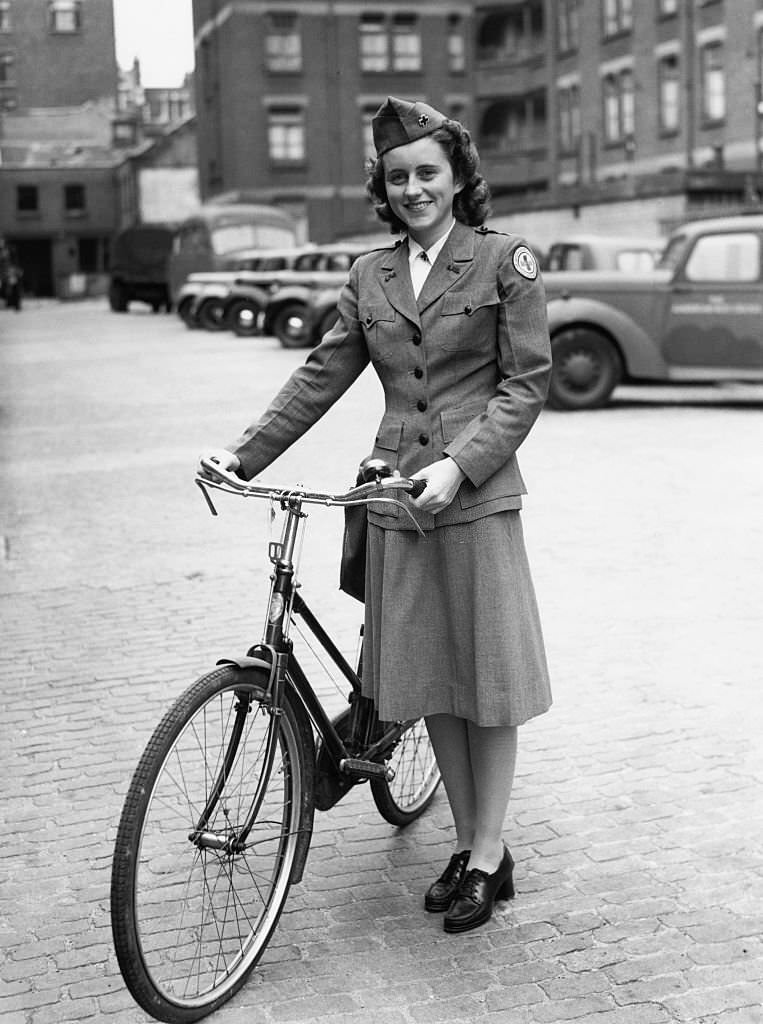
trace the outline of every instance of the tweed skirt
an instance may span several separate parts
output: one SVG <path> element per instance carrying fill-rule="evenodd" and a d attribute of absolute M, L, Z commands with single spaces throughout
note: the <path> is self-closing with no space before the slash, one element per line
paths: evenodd
<path fill-rule="evenodd" d="M 384 722 L 446 712 L 485 726 L 518 725 L 548 710 L 552 700 L 540 621 L 527 558 L 519 511 L 498 512 L 472 522 L 436 528 L 423 537 L 411 530 L 387 530 L 369 523 L 368 534 L 363 670 L 363 693 L 375 700 L 380 717 Z"/>

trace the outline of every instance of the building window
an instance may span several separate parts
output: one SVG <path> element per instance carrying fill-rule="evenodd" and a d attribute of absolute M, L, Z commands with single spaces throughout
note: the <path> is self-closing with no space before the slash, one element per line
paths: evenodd
<path fill-rule="evenodd" d="M 558 0 L 557 19 L 558 51 L 562 53 L 576 51 L 579 47 L 579 5 L 578 0 Z"/>
<path fill-rule="evenodd" d="M 629 68 L 617 74 L 608 74 L 603 81 L 604 141 L 608 144 L 618 144 L 633 136 L 635 128 L 635 94 L 633 72 Z"/>
<path fill-rule="evenodd" d="M 10 0 L 0 0 L 0 33 L 6 33 L 10 32 L 12 27 L 11 14 L 11 7 Z"/>
<path fill-rule="evenodd" d="M 632 0 L 602 0 L 602 10 L 603 34 L 605 38 L 628 32 L 632 29 Z"/>
<path fill-rule="evenodd" d="M 301 38 L 296 15 L 287 13 L 270 13 L 265 44 L 267 69 L 271 72 L 279 73 L 286 72 L 300 72 L 302 68 L 302 59 Z"/>
<path fill-rule="evenodd" d="M 560 89 L 558 95 L 559 117 L 559 149 L 564 154 L 575 153 L 579 144 L 581 129 L 580 102 L 580 91 L 577 83 Z"/>
<path fill-rule="evenodd" d="M 714 42 L 702 47 L 701 53 L 702 112 L 706 122 L 717 122 L 723 120 L 725 116 L 725 84 L 723 43 L 719 42 Z"/>
<path fill-rule="evenodd" d="M 675 16 L 678 12 L 678 0 L 657 0 L 657 12 L 659 17 L 664 18 Z"/>
<path fill-rule="evenodd" d="M 268 114 L 268 147 L 270 159 L 275 163 L 299 163 L 305 160 L 305 132 L 304 113 L 301 108 L 271 108 Z"/>
<path fill-rule="evenodd" d="M 661 133 L 668 134 L 675 133 L 679 130 L 680 122 L 680 73 L 679 60 L 677 54 L 669 54 L 660 59 L 658 65 L 658 92 L 659 114 L 659 129 Z"/>
<path fill-rule="evenodd" d="M 362 130 L 363 152 L 364 161 L 376 159 L 376 151 L 373 137 L 372 120 L 379 106 L 365 107 L 362 111 Z"/>
<path fill-rule="evenodd" d="M 466 63 L 466 45 L 462 19 L 457 15 L 450 15 L 448 23 L 447 48 L 448 54 L 448 68 L 451 73 L 459 73 L 465 71 Z"/>
<path fill-rule="evenodd" d="M 37 185 L 18 185 L 16 191 L 16 210 L 20 213 L 35 213 L 39 212 L 39 193 Z"/>
<path fill-rule="evenodd" d="M 81 4 L 80 0 L 49 0 L 48 6 L 50 31 L 54 33 L 78 33 L 82 27 Z"/>
<path fill-rule="evenodd" d="M 394 16 L 392 31 L 393 71 L 417 72 L 421 70 L 421 38 L 418 26 L 418 18 L 414 15 L 401 15 Z"/>
<path fill-rule="evenodd" d="M 85 186 L 80 184 L 70 184 L 64 186 L 63 190 L 64 208 L 65 214 L 72 216 L 82 215 L 86 209 L 86 197 Z"/>
<path fill-rule="evenodd" d="M 360 63 L 361 71 L 368 72 L 382 72 L 389 70 L 389 44 L 385 18 L 380 15 L 363 15 L 360 24 Z"/>
<path fill-rule="evenodd" d="M 15 83 L 15 62 L 14 55 L 9 53 L 0 53 L 0 85 L 11 85 Z"/>

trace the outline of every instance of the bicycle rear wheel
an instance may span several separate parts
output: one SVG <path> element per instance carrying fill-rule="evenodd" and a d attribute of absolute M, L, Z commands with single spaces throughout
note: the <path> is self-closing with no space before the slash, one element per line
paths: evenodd
<path fill-rule="evenodd" d="M 423 718 L 407 724 L 387 763 L 394 771 L 394 778 L 390 781 L 384 778 L 373 779 L 370 784 L 374 801 L 380 814 L 390 823 L 397 826 L 405 826 L 420 816 L 430 804 L 439 785 L 441 777 Z"/>
<path fill-rule="evenodd" d="M 198 679 L 165 714 L 144 752 L 128 790 L 115 844 L 111 890 L 112 929 L 118 961 L 127 987 L 140 1006 L 157 1019 L 178 1024 L 197 1020 L 219 1007 L 240 988 L 262 954 L 277 923 L 293 878 L 300 873 L 312 827 L 314 748 L 313 734 L 303 707 L 286 693 L 282 714 L 274 717 L 261 705 L 269 673 L 226 666 Z M 256 796 L 265 790 L 249 836 L 236 843 Z M 269 729 L 276 729 L 275 757 L 269 775 L 265 766 Z"/>

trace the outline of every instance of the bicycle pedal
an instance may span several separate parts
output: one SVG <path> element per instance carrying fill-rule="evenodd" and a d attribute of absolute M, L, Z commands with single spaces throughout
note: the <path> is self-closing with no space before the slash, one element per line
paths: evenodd
<path fill-rule="evenodd" d="M 341 760 L 339 765 L 342 771 L 355 777 L 371 779 L 376 778 L 384 778 L 390 782 L 394 777 L 394 770 L 387 765 L 361 759 L 348 757 Z"/>

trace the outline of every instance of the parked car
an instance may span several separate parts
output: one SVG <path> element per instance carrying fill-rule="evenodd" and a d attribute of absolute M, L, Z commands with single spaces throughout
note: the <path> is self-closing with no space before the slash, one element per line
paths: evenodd
<path fill-rule="evenodd" d="M 653 269 L 660 258 L 664 245 L 664 239 L 648 237 L 604 236 L 591 234 L 570 236 L 553 243 L 541 261 L 543 271 L 615 270 L 634 273 Z"/>
<path fill-rule="evenodd" d="M 581 273 L 544 273 L 553 351 L 553 369 L 548 404 L 559 409 L 587 409 L 605 404 L 618 382 L 717 382 L 727 380 L 763 380 L 763 259 L 763 214 L 689 222 L 676 230 L 668 240 L 656 269 L 638 274 L 593 271 Z"/>
<path fill-rule="evenodd" d="M 168 263 L 175 232 L 173 225 L 165 223 L 145 223 L 126 228 L 117 235 L 112 245 L 109 290 L 108 295 L 110 307 L 114 312 L 126 312 L 132 301 L 146 302 L 156 313 L 163 307 L 169 312 L 171 308 Z"/>
<path fill-rule="evenodd" d="M 707 383 L 735 380 L 763 381 L 763 214 L 701 220 L 684 224 L 668 238 L 657 266 L 650 271 L 549 271 L 544 273 L 553 357 L 553 366 L 548 405 L 561 410 L 588 409 L 606 404 L 618 383 Z M 314 292 L 309 310 L 308 344 L 315 345 L 337 319 L 338 286 Z"/>
<path fill-rule="evenodd" d="M 316 290 L 334 286 L 341 286 L 347 279 L 350 267 L 357 257 L 369 251 L 368 244 L 357 243 L 349 244 L 337 243 L 320 247 L 313 259 L 313 266 L 309 269 L 283 277 L 278 288 L 271 287 L 271 297 L 265 308 L 262 333 L 275 335 L 283 346 L 288 348 L 303 347 L 310 344 L 310 329 L 309 310 L 313 294 Z"/>
<path fill-rule="evenodd" d="M 243 333 L 257 333 L 249 329 L 251 317 L 241 311 L 244 306 L 254 308 L 256 320 L 269 298 L 268 288 L 286 272 L 302 266 L 302 262 L 316 249 L 312 245 L 284 249 L 248 250 L 240 253 L 230 260 L 234 265 L 229 271 L 191 273 L 179 291 L 178 311 L 187 326 L 216 330 L 228 329 L 240 322 L 244 328 Z M 232 288 L 239 286 L 236 309 L 231 309 Z"/>
<path fill-rule="evenodd" d="M 172 300 L 177 306 L 180 290 L 191 273 L 232 270 L 242 251 L 297 247 L 296 227 L 288 214 L 275 207 L 246 203 L 226 202 L 206 204 L 178 226 L 169 260 L 169 281 Z"/>

